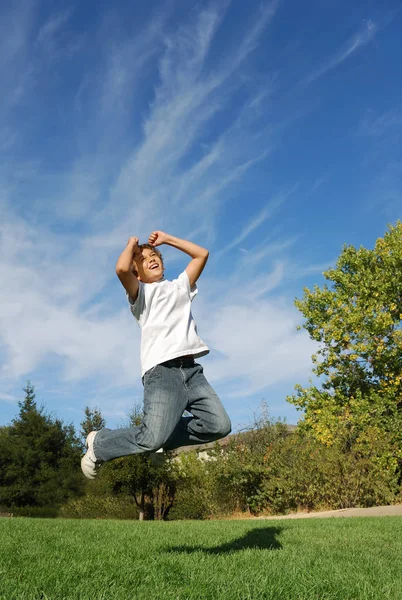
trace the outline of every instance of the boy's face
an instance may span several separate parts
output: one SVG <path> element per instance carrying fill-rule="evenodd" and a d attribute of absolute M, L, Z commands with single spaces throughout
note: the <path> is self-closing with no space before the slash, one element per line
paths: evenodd
<path fill-rule="evenodd" d="M 136 256 L 134 262 L 134 266 L 138 273 L 138 279 L 144 283 L 152 283 L 160 280 L 163 275 L 163 271 L 162 260 L 155 251 L 147 248 L 143 248 L 140 255 Z"/>

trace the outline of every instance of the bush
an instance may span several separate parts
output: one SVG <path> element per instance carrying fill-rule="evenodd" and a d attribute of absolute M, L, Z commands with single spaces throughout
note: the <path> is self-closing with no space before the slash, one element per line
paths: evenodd
<path fill-rule="evenodd" d="M 232 436 L 227 447 L 223 449 L 215 450 L 216 460 L 214 466 L 214 475 L 216 494 L 216 500 L 222 514 L 235 511 L 250 512 L 256 515 L 265 508 L 265 498 L 261 495 L 266 475 L 266 460 L 267 450 L 279 441 L 285 439 L 291 434 L 287 425 L 281 422 L 271 422 L 264 416 L 255 423 L 254 428 L 245 432 Z"/>
<path fill-rule="evenodd" d="M 6 508 L 2 507 L 0 509 L 0 513 L 7 514 L 17 517 L 44 518 L 54 518 L 58 517 L 59 509 L 57 506 L 26 506 L 24 507 L 10 507 Z"/>
<path fill-rule="evenodd" d="M 176 458 L 177 466 L 177 489 L 173 506 L 169 513 L 169 520 L 194 519 L 203 519 L 210 518 L 215 511 L 214 486 L 214 481 L 210 471 L 210 466 L 208 461 L 199 460 L 196 451 L 189 451 L 191 452 L 182 453 Z"/>
<path fill-rule="evenodd" d="M 238 511 L 257 513 L 262 510 L 261 495 L 266 469 L 265 457 L 268 446 L 278 440 L 290 435 L 288 426 L 281 422 L 271 422 L 264 413 L 254 424 L 254 428 L 231 437 L 228 445 L 224 447 L 217 443 L 212 450 L 208 450 L 208 460 L 201 460 L 195 451 L 179 454 L 178 461 L 180 467 L 175 502 L 170 514 L 171 519 L 201 519 L 228 515 Z"/>
<path fill-rule="evenodd" d="M 130 498 L 124 497 L 115 497 L 111 496 L 105 497 L 98 497 L 91 495 L 71 500 L 60 508 L 58 516 L 63 518 L 84 519 L 125 519 L 134 520 L 138 519 L 138 510 L 134 503 Z"/>
<path fill-rule="evenodd" d="M 350 452 L 343 452 L 336 446 L 328 447 L 313 439 L 297 432 L 288 438 L 279 441 L 268 449 L 266 458 L 267 466 L 260 496 L 260 507 L 275 513 L 285 513 L 292 510 L 335 509 L 351 507 L 366 507 L 395 502 L 398 490 L 397 475 L 390 470 L 381 468 L 377 461 L 376 456 L 362 455 L 357 445 Z"/>

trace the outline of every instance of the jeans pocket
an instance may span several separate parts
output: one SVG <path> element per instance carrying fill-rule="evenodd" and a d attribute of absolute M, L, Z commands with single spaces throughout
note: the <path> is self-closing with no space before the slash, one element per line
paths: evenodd
<path fill-rule="evenodd" d="M 143 384 L 149 383 L 150 380 L 152 376 L 160 365 L 158 364 L 157 364 L 146 372 L 143 377 Z"/>

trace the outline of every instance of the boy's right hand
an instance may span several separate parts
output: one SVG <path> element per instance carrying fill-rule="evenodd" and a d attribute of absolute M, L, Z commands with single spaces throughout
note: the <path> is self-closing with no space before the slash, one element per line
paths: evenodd
<path fill-rule="evenodd" d="M 132 271 L 133 265 L 133 260 L 136 260 L 141 253 L 138 243 L 139 239 L 131 235 L 126 246 L 119 258 L 116 265 L 116 272 L 122 284 L 133 301 L 135 301 L 138 295 L 139 283 L 137 278 Z"/>
<path fill-rule="evenodd" d="M 139 239 L 138 237 L 130 236 L 129 240 L 128 241 L 127 245 L 131 245 L 133 247 L 138 246 Z"/>
<path fill-rule="evenodd" d="M 127 246 L 131 247 L 132 253 L 133 253 L 133 257 L 136 255 L 140 254 L 139 243 L 139 239 L 138 237 L 130 236 L 129 240 L 128 241 Z"/>

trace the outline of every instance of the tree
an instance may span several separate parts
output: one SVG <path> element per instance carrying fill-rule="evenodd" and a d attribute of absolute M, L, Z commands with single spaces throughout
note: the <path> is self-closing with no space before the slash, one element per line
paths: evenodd
<path fill-rule="evenodd" d="M 296 386 L 296 393 L 287 399 L 304 412 L 303 426 L 311 430 L 316 438 L 328 445 L 341 442 L 346 450 L 357 443 L 362 451 L 378 442 L 382 449 L 378 454 L 386 467 L 397 469 L 402 457 L 401 445 L 402 432 L 402 223 L 398 221 L 396 225 L 389 227 L 383 238 L 377 239 L 374 250 L 345 246 L 334 268 L 328 270 L 323 274 L 331 284 L 304 290 L 304 297 L 294 302 L 306 319 L 303 325 L 312 339 L 320 344 L 318 351 L 312 358 L 314 365 L 313 372 L 319 383 L 308 387 Z M 384 440 L 387 448 L 384 452 Z"/>
<path fill-rule="evenodd" d="M 65 425 L 58 419 L 54 419 L 44 413 L 43 408 L 37 408 L 33 386 L 28 382 L 25 390 L 25 399 L 19 403 L 19 415 L 13 420 L 12 425 L 5 429 L 0 437 L 0 457 L 1 461 L 0 482 L 0 504 L 8 506 L 56 506 L 68 498 L 81 492 L 82 488 L 82 478 L 78 468 L 81 451 L 80 445 L 72 425 Z"/>
<path fill-rule="evenodd" d="M 252 427 L 231 436 L 229 442 L 223 452 L 217 444 L 215 448 L 216 463 L 216 486 L 222 496 L 226 492 L 228 499 L 225 503 L 229 506 L 231 501 L 236 501 L 237 506 L 233 506 L 233 510 L 248 510 L 256 514 L 262 509 L 261 502 L 261 490 L 266 474 L 266 460 L 271 447 L 279 440 L 290 436 L 290 430 L 286 423 L 280 420 L 271 419 L 264 401 L 261 407 L 261 413 L 255 417 Z"/>
<path fill-rule="evenodd" d="M 139 520 L 150 519 L 166 520 L 173 503 L 176 489 L 174 467 L 169 461 L 162 466 L 154 466 L 148 454 L 137 454 L 114 459 L 102 466 L 99 476 L 99 485 L 106 485 L 113 494 L 120 494 L 129 495 L 135 503 L 139 512 Z M 128 426 L 138 426 L 142 420 L 141 408 L 136 404 L 128 417 Z"/>
<path fill-rule="evenodd" d="M 36 404 L 35 400 L 36 396 L 34 388 L 29 380 L 27 382 L 26 388 L 22 388 L 25 393 L 25 397 L 23 401 L 18 401 L 18 405 L 20 409 L 20 416 L 21 418 L 28 413 L 36 408 Z"/>
<path fill-rule="evenodd" d="M 86 438 L 91 431 L 98 431 L 106 426 L 106 422 L 102 415 L 100 410 L 96 407 L 92 409 L 87 405 L 84 410 L 85 415 L 85 419 L 81 423 L 81 429 L 80 433 L 82 438 L 86 439 Z"/>

